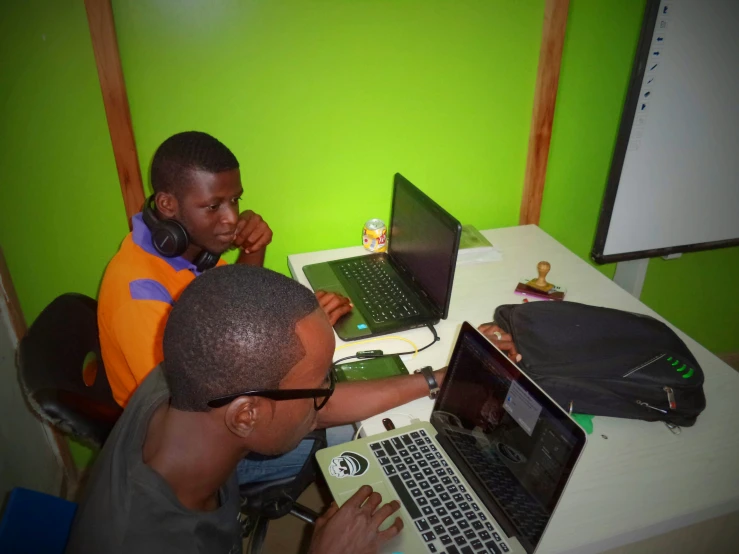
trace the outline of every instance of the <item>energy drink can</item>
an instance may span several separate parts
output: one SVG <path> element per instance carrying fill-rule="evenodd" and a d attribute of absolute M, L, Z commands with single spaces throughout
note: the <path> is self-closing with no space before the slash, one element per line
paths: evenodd
<path fill-rule="evenodd" d="M 387 232 L 385 224 L 382 220 L 375 218 L 367 221 L 363 228 L 362 241 L 365 249 L 372 252 L 385 252 L 387 249 Z"/>

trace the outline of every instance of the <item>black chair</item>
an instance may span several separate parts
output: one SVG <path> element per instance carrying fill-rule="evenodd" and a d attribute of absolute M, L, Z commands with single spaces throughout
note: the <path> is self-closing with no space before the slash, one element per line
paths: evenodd
<path fill-rule="evenodd" d="M 257 554 L 261 552 L 270 520 L 277 519 L 290 514 L 314 526 L 318 516 L 316 512 L 297 503 L 298 498 L 311 483 L 315 481 L 317 465 L 315 459 L 315 452 L 327 446 L 325 430 L 315 430 L 304 437 L 314 441 L 311 451 L 299 473 L 293 477 L 277 480 L 240 485 L 240 492 L 242 499 L 242 514 L 248 522 L 249 544 L 247 552 L 251 554 Z"/>
<path fill-rule="evenodd" d="M 122 408 L 114 401 L 103 365 L 100 350 L 97 321 L 97 302 L 83 294 L 67 293 L 58 297 L 48 305 L 36 319 L 20 343 L 18 351 L 18 375 L 21 388 L 30 407 L 37 416 L 64 434 L 97 448 L 101 447 L 122 412 Z"/>
<path fill-rule="evenodd" d="M 102 446 L 122 412 L 120 406 L 115 402 L 103 367 L 98 335 L 96 301 L 81 294 L 68 293 L 60 296 L 47 306 L 34 322 L 21 342 L 18 351 L 18 374 L 21 388 L 31 408 L 43 421 L 47 422 L 64 434 L 98 448 Z M 314 439 L 313 448 L 304 466 L 297 475 L 289 478 L 243 485 L 240 489 L 242 500 L 242 513 L 252 524 L 250 553 L 257 554 L 261 551 L 269 521 L 291 514 L 313 525 L 319 514 L 297 503 L 298 496 L 315 480 L 316 472 L 314 457 L 316 451 L 327 446 L 325 430 L 316 430 L 305 437 Z"/>

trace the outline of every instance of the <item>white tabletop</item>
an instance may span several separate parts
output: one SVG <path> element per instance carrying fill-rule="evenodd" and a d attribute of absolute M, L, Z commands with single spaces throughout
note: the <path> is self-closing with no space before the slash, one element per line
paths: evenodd
<path fill-rule="evenodd" d="M 675 435 L 660 423 L 602 417 L 594 417 L 594 431 L 543 540 L 540 552 L 599 552 L 739 509 L 739 433 L 735 428 L 739 421 L 739 374 L 718 358 L 672 325 L 704 369 L 707 406 L 695 425 Z M 457 267 L 449 317 L 437 326 L 440 342 L 415 358 L 403 357 L 409 371 L 427 365 L 437 368 L 447 365 L 461 322 L 466 320 L 475 325 L 491 320 L 495 308 L 502 304 L 521 303 L 522 298 L 512 292 L 519 279 L 536 277 L 536 263 L 546 259 L 553 266 L 547 280 L 567 289 L 567 300 L 647 314 L 665 320 L 537 227 L 531 225 L 483 231 L 484 235 L 504 253 L 502 261 Z M 356 247 L 288 256 L 289 268 L 294 278 L 310 287 L 302 269 L 304 265 L 362 254 L 365 249 Z M 398 427 L 409 424 L 405 413 L 428 421 L 433 404 L 429 399 L 419 399 L 388 413 Z M 408 350 L 408 344 L 398 340 L 356 345 L 337 339 L 336 359 L 360 350 L 380 348 L 388 353 Z M 427 328 L 401 333 L 420 347 L 432 340 Z M 367 434 L 382 433 L 381 414 L 362 423 Z"/>

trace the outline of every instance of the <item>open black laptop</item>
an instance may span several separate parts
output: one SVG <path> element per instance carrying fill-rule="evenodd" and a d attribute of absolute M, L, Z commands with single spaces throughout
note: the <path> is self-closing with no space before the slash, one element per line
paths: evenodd
<path fill-rule="evenodd" d="M 383 502 L 399 499 L 404 527 L 401 533 L 381 548 L 382 554 L 402 553 L 471 554 L 531 554 L 537 549 L 586 444 L 586 434 L 552 398 L 471 325 L 466 322 L 462 326 L 441 388 L 428 423 L 422 422 L 318 451 L 316 459 L 336 502 L 341 506 L 363 485 L 369 485 L 382 496 Z"/>
<path fill-rule="evenodd" d="M 401 175 L 395 174 L 388 252 L 355 257 L 304 266 L 303 270 L 313 289 L 340 293 L 350 298 L 354 306 L 352 313 L 340 319 L 334 327 L 341 340 L 354 340 L 373 335 L 380 335 L 437 323 L 448 315 L 461 229 L 459 221 Z"/>

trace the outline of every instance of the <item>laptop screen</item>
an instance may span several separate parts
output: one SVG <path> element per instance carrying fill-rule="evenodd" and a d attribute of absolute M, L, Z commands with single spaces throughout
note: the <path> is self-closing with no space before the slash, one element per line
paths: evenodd
<path fill-rule="evenodd" d="M 585 443 L 585 433 L 571 419 L 524 374 L 469 324 L 465 322 L 458 338 L 440 395 L 435 405 L 431 419 L 445 448 L 453 450 L 450 454 L 466 476 L 472 474 L 482 489 L 475 491 L 509 534 L 514 534 L 529 553 L 536 548 Z"/>
<path fill-rule="evenodd" d="M 442 208 L 400 174 L 395 174 L 394 189 L 388 251 L 394 262 L 407 272 L 426 294 L 439 313 L 442 319 L 447 317 L 461 230 L 459 222 Z"/>

